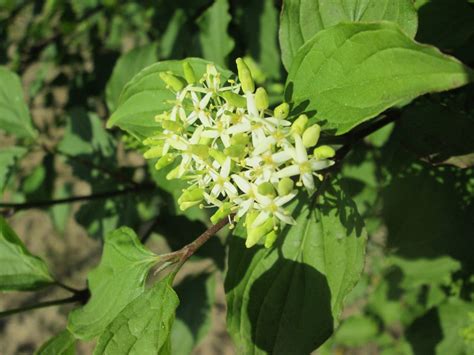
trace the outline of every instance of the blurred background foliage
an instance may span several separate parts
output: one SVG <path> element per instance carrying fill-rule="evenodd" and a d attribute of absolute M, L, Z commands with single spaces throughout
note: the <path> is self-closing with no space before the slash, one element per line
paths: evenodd
<path fill-rule="evenodd" d="M 119 130 L 105 130 L 105 121 L 117 106 L 122 88 L 141 69 L 159 60 L 204 57 L 234 71 L 234 58 L 245 57 L 258 83 L 266 87 L 273 104 L 282 100 L 283 83 L 286 77 L 280 58 L 278 43 L 278 19 L 282 1 L 264 0 L 172 0 L 124 1 L 108 0 L 40 1 L 0 0 L 0 63 L 18 74 L 28 107 L 14 114 L 22 118 L 23 125 L 10 127 L 0 116 L 0 187 L 2 202 L 29 203 L 85 196 L 91 197 L 72 205 L 60 203 L 41 206 L 41 217 L 22 229 L 27 243 L 47 223 L 54 225 L 54 233 L 46 243 L 62 243 L 71 237 L 71 228 L 77 228 L 98 243 L 106 233 L 124 224 L 132 228 L 158 250 L 176 249 L 191 241 L 206 228 L 208 217 L 205 211 L 192 209 L 183 214 L 174 203 L 183 185 L 165 180 L 165 172 L 157 172 L 139 156 L 140 144 Z M 340 327 L 319 352 L 323 354 L 470 354 L 474 352 L 473 328 L 474 296 L 474 154 L 474 86 L 470 86 L 452 92 L 421 98 L 410 104 L 397 122 L 375 133 L 356 146 L 346 159 L 341 174 L 342 183 L 354 199 L 370 233 L 366 269 L 362 279 L 347 300 Z M 223 326 L 222 278 L 210 272 L 224 269 L 225 239 L 223 235 L 207 243 L 193 259 L 199 265 L 208 260 L 199 271 L 184 278 L 176 289 L 186 308 L 179 308 L 172 339 L 180 354 L 186 354 L 199 345 L 197 353 L 234 352 Z M 474 0 L 416 0 L 420 23 L 416 40 L 434 45 L 474 67 Z M 61 327 L 45 330 L 33 340 L 8 338 L 8 320 L 1 319 L 0 328 L 10 353 L 34 349 Z M 97 260 L 89 259 L 84 267 L 70 253 L 86 244 L 80 240 L 70 250 L 49 252 L 47 257 L 57 260 L 72 258 L 72 268 L 89 270 Z M 57 269 L 57 274 L 83 287 L 86 277 L 74 278 L 74 271 Z M 0 103 L 11 99 L 9 91 L 18 78 L 10 77 L 8 84 L 0 88 Z M 3 210 L 18 226 L 30 211 Z M 200 343 L 214 333 L 214 342 Z"/>

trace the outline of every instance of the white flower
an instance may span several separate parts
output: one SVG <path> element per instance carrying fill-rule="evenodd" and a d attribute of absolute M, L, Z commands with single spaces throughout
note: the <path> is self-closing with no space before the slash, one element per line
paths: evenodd
<path fill-rule="evenodd" d="M 268 218 L 272 217 L 277 219 L 284 223 L 289 224 L 295 224 L 295 219 L 282 207 L 290 201 L 296 196 L 296 191 L 284 196 L 272 197 L 266 196 L 259 194 L 256 195 L 256 199 L 259 203 L 255 206 L 261 211 L 257 217 L 253 222 L 252 227 L 257 227 L 265 222 Z"/>
<path fill-rule="evenodd" d="M 226 158 L 219 172 L 218 173 L 212 169 L 208 172 L 214 182 L 214 186 L 211 190 L 210 195 L 214 197 L 219 197 L 221 194 L 225 196 L 233 196 L 237 195 L 237 190 L 234 185 L 230 181 L 229 175 L 231 168 L 231 164 L 232 162 L 230 158 Z"/>

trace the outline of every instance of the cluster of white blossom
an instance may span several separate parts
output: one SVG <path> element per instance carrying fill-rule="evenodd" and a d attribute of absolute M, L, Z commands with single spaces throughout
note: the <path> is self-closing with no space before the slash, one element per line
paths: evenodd
<path fill-rule="evenodd" d="M 263 88 L 255 89 L 251 74 L 244 61 L 240 57 L 237 61 L 239 83 L 232 80 L 222 82 L 221 75 L 213 65 L 209 65 L 202 78 L 196 78 L 194 70 L 188 62 L 183 63 L 184 78 L 169 72 L 159 74 L 161 78 L 175 95 L 171 111 L 157 114 L 156 118 L 163 130 L 143 142 L 150 149 L 144 154 L 145 158 L 159 158 L 155 168 L 160 169 L 173 163 L 177 166 L 167 175 L 167 179 L 183 179 L 189 183 L 189 188 L 185 189 L 178 201 L 182 210 L 196 205 L 217 207 L 217 211 L 210 219 L 214 223 L 233 213 L 237 220 L 244 216 L 247 233 L 246 247 L 251 247 L 265 237 L 265 247 L 271 247 L 282 224 L 294 224 L 295 220 L 284 207 L 298 194 L 294 186 L 304 186 L 310 193 L 315 187 L 314 177 L 323 178 L 316 171 L 327 168 L 334 163 L 328 158 L 334 157 L 334 150 L 328 146 L 318 146 L 309 155 L 307 150 L 316 146 L 321 128 L 316 124 L 308 127 L 308 118 L 302 114 L 292 122 L 288 120 L 289 105 L 284 103 L 276 107 L 273 111 L 269 110 L 268 96 Z"/>

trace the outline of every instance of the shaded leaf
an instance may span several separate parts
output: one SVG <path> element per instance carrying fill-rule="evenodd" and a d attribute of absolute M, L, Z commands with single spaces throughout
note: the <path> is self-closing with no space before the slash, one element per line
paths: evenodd
<path fill-rule="evenodd" d="M 27 152 L 27 149 L 22 147 L 13 146 L 11 147 L 1 148 L 0 151 L 0 193 L 4 190 L 11 172 L 14 168 L 17 161 L 19 159 Z"/>
<path fill-rule="evenodd" d="M 288 71 L 300 47 L 308 41 L 317 33 L 322 30 L 342 22 L 361 22 L 390 21 L 398 24 L 402 30 L 406 32 L 408 36 L 414 38 L 417 28 L 417 14 L 412 0 L 377 0 L 349 1 L 337 0 L 333 1 L 315 0 L 284 0 L 280 20 L 280 29 L 279 36 L 283 62 Z"/>
<path fill-rule="evenodd" d="M 225 283 L 228 307 L 227 320 L 228 329 L 236 344 L 240 353 L 293 353 L 298 354 L 309 353 L 324 342 L 331 334 L 340 314 L 345 297 L 358 281 L 363 267 L 366 237 L 362 222 L 353 203 L 347 199 L 336 183 L 332 181 L 332 186 L 323 192 L 320 203 L 313 205 L 301 195 L 298 204 L 293 203 L 293 215 L 297 217 L 295 225 L 284 229 L 278 238 L 276 247 L 269 249 L 258 247 L 246 249 L 244 245 L 244 230 L 240 224 L 230 240 L 228 268 Z"/>
<path fill-rule="evenodd" d="M 211 5 L 197 21 L 200 30 L 199 33 L 199 39 L 204 58 L 213 62 L 221 66 L 225 67 L 225 61 L 228 55 L 232 50 L 234 46 L 234 42 L 227 32 L 231 17 L 229 13 L 229 7 L 228 0 L 215 0 L 212 6 Z"/>
<path fill-rule="evenodd" d="M 136 48 L 122 55 L 118 60 L 113 70 L 112 75 L 106 86 L 106 98 L 109 109 L 112 113 L 114 111 L 117 105 L 121 91 L 129 80 L 142 69 L 154 63 L 158 60 L 157 51 L 157 45 L 154 43 L 148 45 Z"/>
<path fill-rule="evenodd" d="M 72 334 L 68 330 L 64 330 L 55 336 L 50 339 L 39 348 L 35 353 L 35 355 L 75 355 L 76 353 L 75 346 L 76 340 Z"/>
<path fill-rule="evenodd" d="M 376 24 L 341 24 L 322 31 L 317 34 L 300 49 L 293 63 L 287 80 L 286 91 L 287 100 L 295 104 L 294 112 L 303 110 L 311 115 L 328 130 L 333 130 L 335 134 L 343 134 L 357 125 L 374 117 L 391 107 L 424 94 L 452 89 L 467 84 L 472 77 L 472 71 L 454 58 L 442 54 L 435 48 L 418 44 L 401 32 L 396 25 L 387 22 Z"/>
<path fill-rule="evenodd" d="M 0 129 L 21 138 L 35 138 L 37 133 L 33 126 L 29 111 L 24 99 L 22 87 L 20 79 L 16 74 L 5 67 L 0 66 Z"/>
<path fill-rule="evenodd" d="M 110 324 L 99 339 L 97 346 L 94 352 L 95 355 L 103 354 L 126 355 L 141 355 L 172 354 L 171 349 L 170 334 L 175 317 L 175 311 L 179 303 L 178 297 L 171 286 L 173 276 L 169 275 L 133 301 L 124 308 Z"/>
<path fill-rule="evenodd" d="M 79 339 L 90 339 L 100 334 L 123 309 L 129 303 L 144 292 L 146 276 L 156 261 L 156 256 L 142 245 L 133 231 L 125 226 L 115 231 L 110 233 L 105 237 L 103 254 L 99 266 L 88 274 L 88 284 L 92 296 L 86 305 L 69 313 L 68 329 Z"/>
<path fill-rule="evenodd" d="M 117 126 L 141 140 L 151 135 L 161 128 L 154 118 L 158 114 L 171 108 L 170 104 L 167 100 L 173 100 L 174 96 L 172 92 L 166 88 L 164 82 L 159 78 L 159 73 L 165 71 L 171 71 L 179 75 L 183 76 L 182 61 L 177 61 L 176 60 L 159 62 L 146 68 L 136 75 L 125 87 L 120 97 L 117 109 L 108 121 L 108 127 Z M 206 71 L 206 67 L 209 62 L 198 58 L 189 58 L 185 60 L 190 62 L 197 76 L 201 76 Z M 222 80 L 226 80 L 233 73 L 219 69 L 222 74 Z"/>
<path fill-rule="evenodd" d="M 0 216 L 0 290 L 5 291 L 18 290 L 22 291 L 27 290 L 35 290 L 48 285 L 55 281 L 49 272 L 47 266 L 44 261 L 30 253 L 16 234 L 8 225 L 4 218 Z"/>

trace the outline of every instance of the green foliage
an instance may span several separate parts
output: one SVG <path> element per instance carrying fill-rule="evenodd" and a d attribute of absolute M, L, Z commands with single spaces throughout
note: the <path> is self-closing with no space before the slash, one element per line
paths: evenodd
<path fill-rule="evenodd" d="M 12 170 L 14 169 L 16 161 L 22 157 L 26 152 L 26 148 L 13 146 L 5 148 L 0 151 L 0 192 L 3 191 L 7 183 Z"/>
<path fill-rule="evenodd" d="M 47 286 L 55 281 L 49 271 L 47 266 L 44 261 L 30 253 L 16 234 L 8 225 L 4 218 L 0 216 L 0 290 L 5 291 L 21 290 L 19 291 L 34 290 Z"/>
<path fill-rule="evenodd" d="M 89 274 L 88 281 L 92 297 L 86 305 L 71 312 L 69 316 L 68 329 L 76 337 L 82 339 L 89 339 L 98 335 L 119 315 L 126 305 L 144 293 L 146 277 L 150 269 L 156 262 L 156 255 L 144 248 L 133 231 L 124 227 L 107 235 L 104 242 L 104 250 L 100 265 Z"/>
<path fill-rule="evenodd" d="M 72 334 L 68 330 L 64 330 L 49 340 L 39 348 L 35 355 L 75 355 L 76 351 L 75 346 L 76 340 Z"/>

